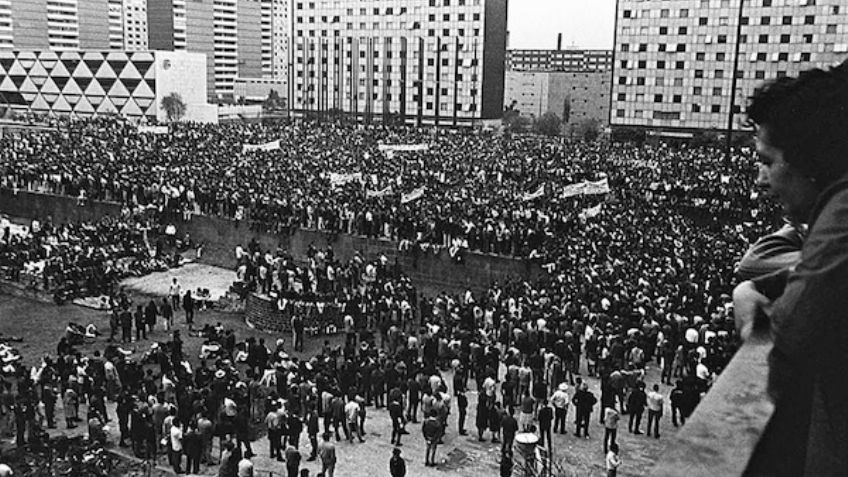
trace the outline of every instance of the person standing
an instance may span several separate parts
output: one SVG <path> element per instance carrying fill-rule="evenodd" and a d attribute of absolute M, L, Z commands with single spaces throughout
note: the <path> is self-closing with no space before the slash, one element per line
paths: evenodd
<path fill-rule="evenodd" d="M 175 419 L 171 421 L 170 432 L 170 444 L 171 460 L 175 473 L 178 474 L 182 473 L 181 462 L 182 464 L 183 442 L 184 435 L 182 430 L 182 426 L 179 420 Z"/>
<path fill-rule="evenodd" d="M 301 457 L 300 452 L 291 444 L 289 444 L 285 452 L 286 467 L 287 471 L 288 477 L 297 477 L 300 469 L 300 465 Z"/>
<path fill-rule="evenodd" d="M 395 447 L 393 450 L 393 454 L 389 462 L 390 477 L 406 477 L 406 465 L 405 461 L 401 456 L 401 449 Z"/>
<path fill-rule="evenodd" d="M 185 312 L 186 322 L 188 326 L 189 331 L 192 331 L 193 327 L 194 315 L 194 311 L 195 305 L 194 300 L 192 296 L 191 290 L 187 290 L 183 298 L 183 308 Z"/>
<path fill-rule="evenodd" d="M 547 399 L 543 399 L 537 412 L 538 416 L 539 430 L 540 440 L 539 444 L 544 447 L 546 441 L 549 450 L 553 446 L 551 429 L 554 416 L 554 412 L 548 403 Z"/>
<path fill-rule="evenodd" d="M 147 332 L 146 319 L 141 305 L 138 305 L 134 316 L 134 320 L 136 328 L 136 341 L 140 341 L 143 339 L 147 340 Z"/>
<path fill-rule="evenodd" d="M 641 428 L 641 421 L 644 410 L 647 404 L 647 397 L 644 390 L 645 386 L 644 382 L 640 381 L 637 385 L 636 389 L 633 390 L 628 398 L 627 405 L 627 410 L 630 414 L 629 418 L 628 427 L 629 432 L 639 435 L 642 434 Z"/>
<path fill-rule="evenodd" d="M 567 392 L 567 384 L 563 382 L 558 387 L 551 397 L 550 400 L 553 405 L 555 415 L 554 419 L 553 432 L 562 434 L 566 434 L 566 423 L 569 400 Z"/>
<path fill-rule="evenodd" d="M 306 423 L 307 431 L 311 449 L 310 457 L 306 461 L 314 461 L 317 459 L 318 443 L 317 435 L 319 431 L 319 426 L 318 415 L 314 405 L 311 404 L 307 412 Z"/>
<path fill-rule="evenodd" d="M 402 446 L 401 442 L 402 428 L 403 406 L 396 400 L 392 400 L 388 406 L 389 413 L 392 423 L 391 444 L 392 444 L 398 447 Z"/>
<path fill-rule="evenodd" d="M 124 307 L 124 308 L 120 315 L 120 323 L 122 334 L 122 343 L 132 343 L 132 315 L 130 312 L 128 307 Z"/>
<path fill-rule="evenodd" d="M 684 393 L 682 387 L 682 380 L 677 380 L 670 394 L 669 399 L 671 407 L 671 415 L 673 426 L 678 428 L 678 412 L 680 415 L 680 425 L 685 424 L 685 418 L 681 410 L 683 405 L 684 397 Z"/>
<path fill-rule="evenodd" d="M 174 277 L 171 284 L 169 288 L 169 295 L 171 299 L 171 305 L 172 309 L 176 309 L 180 307 L 180 298 L 182 294 L 180 285 L 178 282 L 178 278 Z"/>
<path fill-rule="evenodd" d="M 650 438 L 653 430 L 653 436 L 658 439 L 660 437 L 659 432 L 659 423 L 663 413 L 664 399 L 662 395 L 659 391 L 659 384 L 654 384 L 652 391 L 647 394 L 648 417 L 647 430 L 647 434 Z"/>
<path fill-rule="evenodd" d="M 618 427 L 620 416 L 618 412 L 614 406 L 609 406 L 604 409 L 604 422 L 605 432 L 603 446 L 605 455 L 607 453 L 611 445 L 616 445 L 616 440 Z"/>
<path fill-rule="evenodd" d="M 331 436 L 331 432 L 325 432 L 322 437 L 323 441 L 319 446 L 318 453 L 321 461 L 322 471 L 321 473 L 326 477 L 333 477 L 336 463 L 336 454 L 334 446 L 330 440 Z"/>
<path fill-rule="evenodd" d="M 464 391 L 457 393 L 458 419 L 458 429 L 459 435 L 463 436 L 467 435 L 467 431 L 465 429 L 465 423 L 468 404 L 468 400 Z"/>
<path fill-rule="evenodd" d="M 186 473 L 191 474 L 199 474 L 200 462 L 203 450 L 203 446 L 202 439 L 196 427 L 196 424 L 192 422 L 189 425 L 183 437 L 183 449 L 186 456 Z"/>
<path fill-rule="evenodd" d="M 174 309 L 171 304 L 171 302 L 167 298 L 162 300 L 162 304 L 160 310 L 163 318 L 166 331 L 170 331 L 173 326 L 173 319 Z"/>
<path fill-rule="evenodd" d="M 514 408 L 510 405 L 508 412 L 504 413 L 501 422 L 501 428 L 503 440 L 501 451 L 502 454 L 509 452 L 510 454 L 512 451 L 513 444 L 516 434 L 519 429 L 519 425 L 514 416 Z"/>
<path fill-rule="evenodd" d="M 585 438 L 589 438 L 588 429 L 591 416 L 592 410 L 597 401 L 594 395 L 589 391 L 587 383 L 581 383 L 580 388 L 575 394 L 574 398 L 572 398 L 572 402 L 575 406 L 577 419 L 575 436 L 581 437 L 581 429 Z"/>
<path fill-rule="evenodd" d="M 607 477 L 617 477 L 617 471 L 621 464 L 621 460 L 618 454 L 619 450 L 619 446 L 615 443 L 612 443 L 609 450 L 606 454 L 606 458 L 605 461 L 607 473 Z"/>
<path fill-rule="evenodd" d="M 267 436 L 269 443 L 269 452 L 270 458 L 275 459 L 279 461 L 283 461 L 281 446 L 281 417 L 278 409 L 272 407 L 267 414 L 264 421 L 265 421 L 267 432 Z"/>
<path fill-rule="evenodd" d="M 442 426 L 436 416 L 436 412 L 432 410 L 426 414 L 426 415 L 422 425 L 422 433 L 426 442 L 425 461 L 425 466 L 436 466 L 436 461 L 435 461 L 438 443 L 441 435 Z"/>

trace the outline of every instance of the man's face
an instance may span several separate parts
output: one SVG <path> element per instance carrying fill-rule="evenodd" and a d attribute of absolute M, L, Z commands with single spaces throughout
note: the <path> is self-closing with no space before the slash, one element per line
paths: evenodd
<path fill-rule="evenodd" d="M 784 160 L 784 152 L 769 142 L 769 126 L 760 125 L 757 132 L 756 143 L 759 167 L 757 181 L 757 185 L 765 189 L 778 199 L 791 219 L 801 221 L 806 221 L 811 211 L 819 192 L 813 181 Z"/>

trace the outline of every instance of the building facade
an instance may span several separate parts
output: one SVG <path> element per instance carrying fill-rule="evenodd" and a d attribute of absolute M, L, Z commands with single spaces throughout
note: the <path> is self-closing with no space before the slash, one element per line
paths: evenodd
<path fill-rule="evenodd" d="M 673 130 L 726 129 L 733 110 L 733 128 L 743 128 L 745 106 L 754 89 L 765 80 L 788 75 L 793 76 L 804 70 L 838 63 L 848 58 L 848 4 L 843 0 L 745 0 L 740 13 L 740 0 L 682 0 L 668 1 L 618 0 L 616 23 L 610 122 L 612 126 L 630 126 Z M 739 51 L 736 87 L 733 91 L 734 63 L 737 40 Z"/>
<path fill-rule="evenodd" d="M 602 128 L 608 124 L 609 106 L 610 75 L 608 71 L 572 71 L 568 72 L 550 71 L 507 71 L 505 83 L 506 87 L 505 99 L 507 104 L 518 110 L 521 115 L 533 119 L 541 117 L 544 113 L 554 113 L 563 121 L 562 128 L 564 135 L 587 128 L 587 122 L 591 122 Z"/>
<path fill-rule="evenodd" d="M 367 120 L 394 117 L 410 122 L 450 125 L 469 125 L 479 120 L 501 117 L 503 109 L 507 0 L 400 0 L 392 2 L 365 0 L 355 3 L 338 0 L 307 1 L 294 0 L 292 30 L 292 54 L 289 95 L 293 111 L 308 114 L 342 112 Z"/>
<path fill-rule="evenodd" d="M 232 97 L 234 80 L 239 77 L 257 78 L 273 76 L 277 73 L 284 74 L 287 67 L 281 64 L 287 53 L 286 42 L 279 40 L 287 34 L 284 23 L 290 18 L 287 11 L 288 0 L 147 0 L 150 49 L 200 52 L 207 56 L 207 79 L 210 96 L 220 99 Z"/>
<path fill-rule="evenodd" d="M 521 50 L 507 50 L 507 66 L 509 70 L 516 71 L 608 71 L 612 68 L 613 51 L 609 50 L 562 50 L 525 49 Z"/>
<path fill-rule="evenodd" d="M 216 107 L 206 104 L 206 93 L 203 78 L 205 59 L 201 54 L 182 52 L 66 51 L 58 52 L 50 50 L 33 51 L 1 50 L 0 55 L 0 98 L 4 107 L 10 107 L 18 111 L 57 115 L 89 116 L 118 114 L 138 121 L 167 120 L 166 115 L 161 106 L 163 98 L 173 93 L 179 94 L 187 108 L 183 119 L 208 122 L 217 120 Z"/>

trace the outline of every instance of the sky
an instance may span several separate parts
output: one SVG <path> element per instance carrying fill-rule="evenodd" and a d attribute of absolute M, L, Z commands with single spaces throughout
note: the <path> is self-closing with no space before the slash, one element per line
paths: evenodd
<path fill-rule="evenodd" d="M 563 33 L 563 48 L 604 49 L 612 49 L 616 0 L 509 0 L 508 11 L 509 49 L 556 49 L 557 33 Z"/>

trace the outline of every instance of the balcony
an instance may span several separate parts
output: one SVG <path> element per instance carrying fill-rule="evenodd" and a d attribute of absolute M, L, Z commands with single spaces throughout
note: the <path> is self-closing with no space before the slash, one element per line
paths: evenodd
<path fill-rule="evenodd" d="M 770 337 L 764 332 L 745 342 L 711 388 L 673 441 L 668 441 L 663 461 L 657 463 L 650 475 L 673 477 L 696 477 L 770 475 L 769 464 L 776 452 L 780 452 L 779 443 L 769 437 L 767 428 L 771 421 L 775 409 L 766 392 L 768 368 L 767 356 L 772 346 Z"/>

